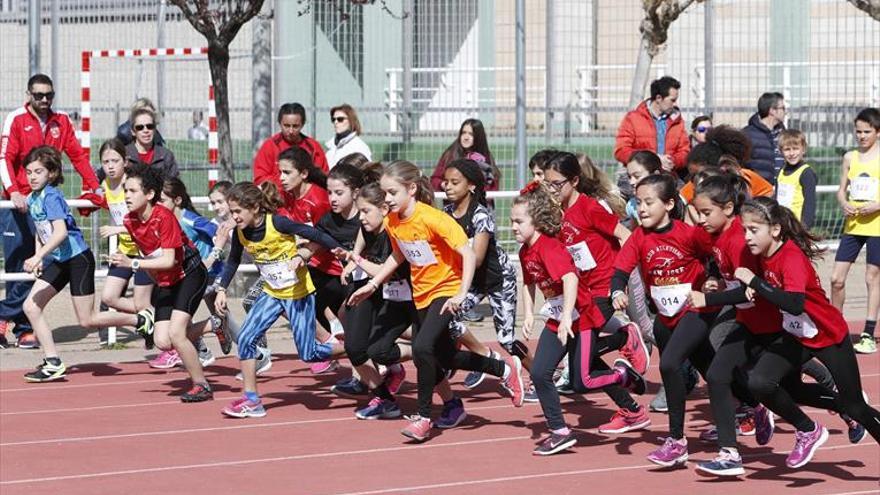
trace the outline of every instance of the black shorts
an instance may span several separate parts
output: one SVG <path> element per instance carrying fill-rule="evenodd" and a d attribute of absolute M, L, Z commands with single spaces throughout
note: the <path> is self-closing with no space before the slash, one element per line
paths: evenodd
<path fill-rule="evenodd" d="M 93 295 L 95 291 L 94 279 L 95 267 L 95 260 L 91 250 L 87 250 L 63 262 L 53 261 L 46 266 L 39 279 L 48 283 L 59 293 L 70 283 L 70 291 L 72 296 L 86 296 Z"/>
<path fill-rule="evenodd" d="M 166 321 L 170 319 L 173 310 L 183 311 L 192 316 L 197 310 L 207 288 L 208 276 L 206 268 L 201 263 L 186 273 L 185 277 L 173 286 L 164 287 L 156 286 L 152 293 L 152 303 L 155 313 L 155 321 Z"/>
<path fill-rule="evenodd" d="M 137 286 L 145 286 L 152 285 L 155 283 L 145 269 L 135 272 L 130 268 L 123 267 L 116 265 L 109 267 L 107 276 L 122 279 L 128 282 L 134 273 L 134 284 Z"/>
<path fill-rule="evenodd" d="M 844 234 L 840 240 L 838 249 L 835 257 L 835 261 L 842 262 L 854 262 L 858 256 L 863 246 L 867 243 L 867 263 L 876 266 L 880 266 L 880 237 Z"/>

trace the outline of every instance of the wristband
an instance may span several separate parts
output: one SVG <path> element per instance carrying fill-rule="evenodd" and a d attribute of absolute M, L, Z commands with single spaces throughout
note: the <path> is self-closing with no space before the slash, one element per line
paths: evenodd
<path fill-rule="evenodd" d="M 378 291 L 379 289 L 378 285 L 375 283 L 373 279 L 370 279 L 367 283 L 367 285 L 369 285 L 374 288 L 373 289 L 374 291 Z"/>
<path fill-rule="evenodd" d="M 612 292 L 611 299 L 613 300 L 617 298 L 617 297 L 621 295 L 625 295 L 624 291 L 620 290 L 619 290 Z"/>
<path fill-rule="evenodd" d="M 227 292 L 227 288 L 220 286 L 218 286 L 215 288 L 215 292 Z"/>

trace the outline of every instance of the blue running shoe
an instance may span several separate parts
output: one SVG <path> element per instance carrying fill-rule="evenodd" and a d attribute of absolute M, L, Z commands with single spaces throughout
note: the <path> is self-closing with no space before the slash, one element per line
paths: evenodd
<path fill-rule="evenodd" d="M 743 466 L 741 457 L 737 452 L 724 448 L 719 453 L 717 457 L 711 461 L 699 463 L 697 467 L 697 472 L 702 475 L 723 476 L 737 476 L 745 473 Z"/>
<path fill-rule="evenodd" d="M 355 412 L 355 416 L 359 419 L 363 420 L 386 419 L 392 419 L 400 417 L 402 413 L 396 402 L 383 399 L 379 397 L 374 397 L 367 406 Z"/>
<path fill-rule="evenodd" d="M 344 397 L 352 397 L 356 398 L 361 397 L 367 394 L 368 390 L 367 386 L 354 377 L 350 377 L 339 381 L 333 386 L 331 388 L 331 392 Z"/>
<path fill-rule="evenodd" d="M 467 417 L 461 398 L 455 397 L 444 404 L 441 415 L 435 426 L 442 429 L 447 429 L 456 427 Z"/>

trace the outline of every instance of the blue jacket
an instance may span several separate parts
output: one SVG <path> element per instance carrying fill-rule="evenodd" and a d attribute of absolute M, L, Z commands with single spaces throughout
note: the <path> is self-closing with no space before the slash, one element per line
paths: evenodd
<path fill-rule="evenodd" d="M 779 171 L 784 165 L 784 159 L 778 148 L 778 136 L 785 127 L 783 123 L 779 123 L 771 130 L 761 121 L 759 116 L 756 112 L 751 117 L 747 126 L 743 128 L 743 132 L 747 135 L 751 142 L 751 155 L 745 166 L 759 174 L 766 180 L 775 186 Z"/>

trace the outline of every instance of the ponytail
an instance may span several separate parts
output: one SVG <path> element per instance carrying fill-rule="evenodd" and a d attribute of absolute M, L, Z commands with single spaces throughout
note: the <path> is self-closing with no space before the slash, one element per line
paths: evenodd
<path fill-rule="evenodd" d="M 705 196 L 714 204 L 722 207 L 728 203 L 733 203 L 733 212 L 735 215 L 739 213 L 743 204 L 749 196 L 749 186 L 746 180 L 741 176 L 734 174 L 723 174 L 708 177 L 696 183 L 694 197 L 699 196 Z"/>
<path fill-rule="evenodd" d="M 198 212 L 195 208 L 189 195 L 185 185 L 179 178 L 174 177 L 165 179 L 163 186 L 163 193 L 173 200 L 180 199 L 181 201 L 180 207 L 184 210 L 188 210 L 194 213 L 198 214 Z"/>
<path fill-rule="evenodd" d="M 671 201 L 674 203 L 674 207 L 669 213 L 670 218 L 676 220 L 682 220 L 685 214 L 686 206 L 681 199 L 676 186 L 676 180 L 671 174 L 665 173 L 659 173 L 657 174 L 649 175 L 640 180 L 636 186 L 635 191 L 642 187 L 646 187 L 650 186 L 654 187 L 659 199 L 665 203 Z"/>
<path fill-rule="evenodd" d="M 487 206 L 487 201 L 485 189 L 485 175 L 479 164 L 475 161 L 471 159 L 456 159 L 447 165 L 447 169 L 453 169 L 458 170 L 467 181 L 474 186 L 474 190 L 472 194 L 473 208 L 477 204 Z"/>
<path fill-rule="evenodd" d="M 246 181 L 235 184 L 227 193 L 227 201 L 237 203 L 243 208 L 253 211 L 257 210 L 263 213 L 268 213 L 273 214 L 285 204 L 275 183 L 271 181 L 265 181 L 258 186 L 251 182 Z"/>
<path fill-rule="evenodd" d="M 403 160 L 399 160 L 391 163 L 385 170 L 383 175 L 391 178 L 397 182 L 405 186 L 412 184 L 416 184 L 416 192 L 415 197 L 417 201 L 433 206 L 434 204 L 434 194 L 430 182 L 430 178 L 421 173 L 420 169 L 415 165 L 410 162 Z"/>
<path fill-rule="evenodd" d="M 769 225 L 780 225 L 781 239 L 785 241 L 790 240 L 795 243 L 808 258 L 815 261 L 821 260 L 825 250 L 818 246 L 819 237 L 811 234 L 788 208 L 778 204 L 774 199 L 767 197 L 759 197 L 746 201 L 742 208 L 743 214 L 748 214 L 759 217 L 762 222 Z"/>
<path fill-rule="evenodd" d="M 582 174 L 590 186 L 591 192 L 587 194 L 598 200 L 604 201 L 614 214 L 620 217 L 626 217 L 626 203 L 620 195 L 618 190 L 605 173 L 595 165 L 589 156 L 584 153 L 578 153 L 576 156 L 581 166 Z"/>
<path fill-rule="evenodd" d="M 316 167 L 310 154 L 304 149 L 294 146 L 281 152 L 278 157 L 278 162 L 285 161 L 289 161 L 298 172 L 307 172 L 306 182 L 317 185 L 325 190 L 327 186 L 327 177 L 321 170 Z"/>

